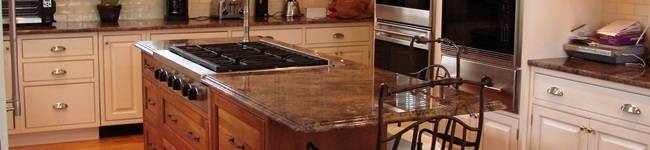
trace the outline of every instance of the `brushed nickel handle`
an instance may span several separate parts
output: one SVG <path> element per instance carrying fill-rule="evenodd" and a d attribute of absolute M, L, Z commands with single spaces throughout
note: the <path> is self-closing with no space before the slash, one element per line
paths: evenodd
<path fill-rule="evenodd" d="M 156 104 L 156 103 L 149 99 L 148 101 L 147 99 L 147 104 L 153 106 L 157 105 Z"/>
<path fill-rule="evenodd" d="M 344 37 L 346 36 L 342 33 L 335 33 L 334 35 L 333 33 L 333 38 L 338 39 L 346 38 Z"/>
<path fill-rule="evenodd" d="M 588 133 L 595 133 L 595 130 L 591 129 L 592 128 L 587 128 L 586 131 Z"/>
<path fill-rule="evenodd" d="M 639 115 L 643 112 L 641 110 L 638 106 L 631 104 L 623 104 L 620 109 L 624 112 L 625 112 L 632 114 Z"/>
<path fill-rule="evenodd" d="M 55 68 L 51 73 L 51 74 L 56 76 L 63 75 L 67 74 L 67 71 L 63 69 L 57 68 Z"/>
<path fill-rule="evenodd" d="M 55 45 L 57 46 L 53 46 L 50 50 L 52 52 L 61 52 L 66 51 L 67 48 L 63 46 Z"/>
<path fill-rule="evenodd" d="M 564 95 L 563 91 L 560 88 L 556 87 L 552 87 L 548 89 L 547 88 L 547 93 L 552 95 L 560 97 Z"/>
<path fill-rule="evenodd" d="M 227 141 L 229 141 L 229 145 L 230 144 L 238 149 L 243 150 L 245 149 L 245 145 L 243 144 L 239 145 L 236 143 L 234 138 L 231 138 Z"/>
<path fill-rule="evenodd" d="M 68 104 L 61 102 L 57 102 L 59 103 L 55 103 L 52 107 L 53 109 L 58 110 L 64 110 L 68 108 L 69 106 Z"/>
<path fill-rule="evenodd" d="M 580 128 L 580 131 L 586 131 L 589 129 L 586 127 L 582 126 L 578 127 Z"/>

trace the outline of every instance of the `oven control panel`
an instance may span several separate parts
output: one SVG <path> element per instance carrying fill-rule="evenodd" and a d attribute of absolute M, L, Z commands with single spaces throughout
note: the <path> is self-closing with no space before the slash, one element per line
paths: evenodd
<path fill-rule="evenodd" d="M 155 70 L 154 75 L 157 80 L 165 84 L 170 90 L 175 91 L 185 97 L 189 100 L 207 100 L 207 87 L 199 82 L 197 82 L 179 72 L 170 68 L 162 67 Z"/>

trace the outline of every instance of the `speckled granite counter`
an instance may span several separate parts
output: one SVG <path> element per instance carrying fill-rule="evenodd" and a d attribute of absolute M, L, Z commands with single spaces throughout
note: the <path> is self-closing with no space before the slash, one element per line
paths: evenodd
<path fill-rule="evenodd" d="M 243 22 L 242 20 L 208 20 L 200 21 L 196 20 L 184 21 L 165 21 L 161 19 L 155 20 L 143 20 L 121 21 L 118 23 L 112 24 L 97 22 L 61 22 L 55 23 L 51 26 L 19 26 L 18 29 L 17 34 L 37 34 L 60 33 L 90 32 L 111 31 L 128 31 L 147 30 L 170 29 L 204 28 L 213 27 L 232 27 L 241 26 Z M 278 25 L 311 24 L 338 23 L 370 22 L 373 22 L 373 19 L 337 19 L 333 18 L 317 19 L 308 19 L 304 17 L 298 18 L 256 18 L 251 21 L 251 26 Z M 5 30 L 5 35 L 7 34 Z"/>
<path fill-rule="evenodd" d="M 395 89 L 420 83 L 424 81 L 410 77 L 359 64 L 289 45 L 285 45 L 311 54 L 320 56 L 331 60 L 332 65 L 312 68 L 303 68 L 254 72 L 229 73 L 208 75 L 202 81 L 218 91 L 239 101 L 243 104 L 264 114 L 275 121 L 283 124 L 296 131 L 308 133 L 321 132 L 341 128 L 351 128 L 376 124 L 376 113 L 378 89 L 380 83 L 387 83 L 391 89 Z M 445 88 L 447 96 L 443 99 L 440 95 L 440 88 L 428 88 L 413 92 L 401 93 L 385 101 L 388 112 L 384 117 L 390 122 L 414 120 L 422 118 L 439 115 L 457 115 L 478 112 L 478 95 L 474 92 L 463 92 L 458 96 L 450 96 L 456 91 L 449 88 Z M 200 40 L 160 41 L 140 41 L 136 45 L 147 52 L 166 49 L 175 44 L 209 44 L 211 40 L 205 39 Z M 506 108 L 501 102 L 489 100 L 488 109 L 494 110 Z M 212 40 L 219 43 L 232 38 Z"/>
<path fill-rule="evenodd" d="M 635 66 L 616 65 L 596 62 L 575 58 L 553 58 L 551 59 L 547 59 L 531 60 L 527 63 L 531 66 L 554 70 L 569 73 L 605 80 L 625 84 L 646 88 L 650 88 L 650 72 L 645 71 L 649 68 L 643 68 Z"/>

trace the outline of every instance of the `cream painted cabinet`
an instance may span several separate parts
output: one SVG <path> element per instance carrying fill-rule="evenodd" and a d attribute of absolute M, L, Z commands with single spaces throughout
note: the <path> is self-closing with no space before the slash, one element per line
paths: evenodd
<path fill-rule="evenodd" d="M 303 42 L 303 38 L 302 29 L 298 28 L 296 29 L 263 29 L 257 30 L 255 29 L 250 32 L 251 37 L 252 36 L 269 36 L 276 40 L 287 43 L 292 44 L 302 44 Z M 243 32 L 241 31 L 233 31 L 232 33 L 232 37 L 239 37 L 243 36 Z"/>
<path fill-rule="evenodd" d="M 313 48 L 311 49 L 319 53 L 321 53 L 335 56 L 348 60 L 362 64 L 367 65 L 369 65 L 370 61 L 370 46 L 364 46 L 366 45 L 362 46 L 351 46 L 335 47 Z"/>
<path fill-rule="evenodd" d="M 213 31 L 207 32 L 209 31 L 202 32 L 195 31 L 191 32 L 184 32 L 164 33 L 151 33 L 150 38 L 152 40 L 171 40 L 192 39 L 196 39 L 215 38 L 222 38 L 227 37 L 229 36 L 227 31 Z"/>
<path fill-rule="evenodd" d="M 590 119 L 538 106 L 534 106 L 533 111 L 533 122 L 531 143 L 533 150 L 622 150 L 646 150 L 650 148 L 650 134 L 633 130 L 623 127 L 603 122 L 598 120 Z"/>
<path fill-rule="evenodd" d="M 518 150 L 518 119 L 497 113 L 490 112 L 485 114 L 482 139 L 481 144 L 481 150 Z"/>
<path fill-rule="evenodd" d="M 533 118 L 531 144 L 531 150 L 587 150 L 588 146 L 588 138 L 585 129 L 589 124 L 589 119 L 557 111 L 542 107 L 536 106 L 533 109 Z"/>
<path fill-rule="evenodd" d="M 12 86 L 11 84 L 12 80 L 11 59 L 11 54 L 9 46 L 9 42 L 5 41 L 4 44 L 4 68 L 5 90 L 6 100 L 12 100 L 13 96 Z M 10 130 L 15 128 L 13 112 L 9 111 L 7 114 L 8 129 Z"/>
<path fill-rule="evenodd" d="M 636 131 L 613 125 L 599 121 L 591 120 L 590 127 L 593 131 L 590 136 L 590 149 L 593 150 L 646 150 L 650 149 L 650 134 Z"/>
<path fill-rule="evenodd" d="M 102 101 L 102 125 L 108 125 L 134 123 L 142 122 L 142 100 L 141 51 L 132 44 L 137 41 L 143 40 L 142 34 L 133 34 L 131 35 L 107 35 L 103 36 L 103 47 L 102 51 L 103 57 L 103 87 L 104 97 Z"/>

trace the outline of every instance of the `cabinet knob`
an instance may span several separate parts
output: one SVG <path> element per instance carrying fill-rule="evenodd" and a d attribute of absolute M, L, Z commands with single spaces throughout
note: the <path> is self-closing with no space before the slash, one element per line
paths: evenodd
<path fill-rule="evenodd" d="M 231 138 L 227 141 L 229 141 L 229 144 L 237 148 L 238 149 L 243 150 L 245 149 L 245 145 L 243 144 L 240 145 L 236 143 L 234 138 Z"/>
<path fill-rule="evenodd" d="M 632 114 L 639 115 L 642 113 L 640 108 L 638 106 L 631 104 L 623 104 L 620 109 L 624 112 Z"/>
<path fill-rule="evenodd" d="M 556 87 L 552 87 L 548 89 L 547 88 L 547 93 L 555 96 L 559 96 L 560 97 L 564 95 L 563 91 L 560 88 Z"/>
<path fill-rule="evenodd" d="M 194 132 L 190 131 L 187 132 L 187 137 L 190 139 L 197 141 L 200 141 L 200 137 L 194 134 Z"/>
<path fill-rule="evenodd" d="M 345 38 L 345 35 L 341 33 L 335 33 L 334 35 L 333 33 L 333 38 L 338 39 L 339 39 Z"/>
<path fill-rule="evenodd" d="M 152 101 L 154 100 L 148 99 L 147 102 L 148 105 L 154 106 L 157 104 L 154 102 Z"/>
<path fill-rule="evenodd" d="M 178 122 L 178 120 L 170 114 L 167 115 L 170 121 L 176 123 Z"/>
<path fill-rule="evenodd" d="M 57 68 L 55 68 L 51 73 L 51 74 L 56 76 L 63 75 L 67 74 L 67 71 L 63 69 Z"/>
<path fill-rule="evenodd" d="M 68 104 L 61 102 L 57 102 L 59 103 L 55 103 L 52 107 L 53 109 L 58 110 L 64 110 L 68 108 L 69 106 Z"/>
<path fill-rule="evenodd" d="M 55 45 L 57 46 L 53 46 L 50 50 L 52 52 L 61 52 L 66 51 L 67 48 L 63 46 Z"/>

